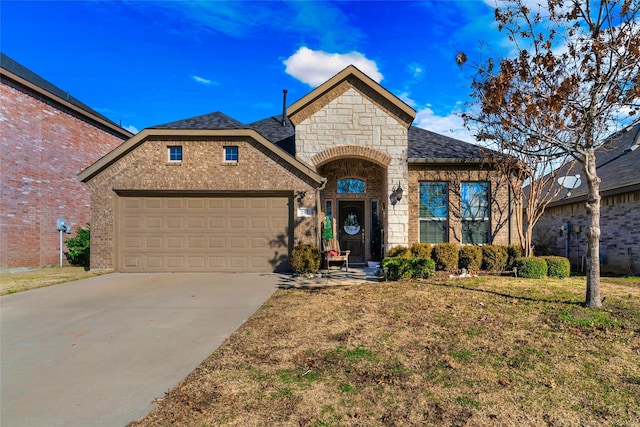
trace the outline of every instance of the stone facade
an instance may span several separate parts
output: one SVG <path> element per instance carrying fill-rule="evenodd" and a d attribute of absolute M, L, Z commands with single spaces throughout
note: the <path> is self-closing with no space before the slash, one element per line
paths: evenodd
<path fill-rule="evenodd" d="M 386 108 L 363 93 L 345 83 L 339 87 L 345 91 L 335 93 L 336 98 L 316 101 L 323 107 L 315 110 L 296 125 L 296 157 L 309 164 L 345 159 L 363 159 L 385 166 L 382 176 L 381 194 L 387 194 L 393 187 L 398 185 L 406 187 L 408 182 L 407 150 L 408 136 L 408 123 L 399 119 L 397 114 L 393 114 L 390 108 Z M 384 227 L 387 232 L 386 243 L 389 248 L 398 245 L 406 244 L 408 237 L 408 203 L 399 203 L 384 217 Z M 367 148 L 358 151 L 358 147 Z"/>
<path fill-rule="evenodd" d="M 306 191 L 306 197 L 296 202 L 296 207 L 313 209 L 317 185 L 293 168 L 285 164 L 272 153 L 250 138 L 151 138 L 144 141 L 128 153 L 103 170 L 89 181 L 92 197 L 92 247 L 91 268 L 102 269 L 115 269 L 115 244 L 118 192 L 136 192 L 152 194 L 160 194 L 173 191 L 177 193 L 228 194 L 238 193 L 247 194 L 288 194 L 293 201 L 298 191 Z M 294 229 L 290 236 L 292 246 L 304 243 L 316 244 L 316 226 L 314 217 L 294 218 Z M 168 146 L 183 146 L 183 161 L 177 164 L 169 162 L 167 156 Z M 224 147 L 229 145 L 238 146 L 239 161 L 235 163 L 224 162 Z"/>
<path fill-rule="evenodd" d="M 600 245 L 601 269 L 602 273 L 627 274 L 640 274 L 640 226 L 640 190 L 627 193 L 602 197 L 601 206 L 601 236 Z M 583 271 L 587 268 L 584 259 L 586 252 L 586 242 L 585 235 L 590 219 L 587 215 L 584 202 L 576 202 L 559 206 L 548 207 L 543 217 L 536 225 L 534 232 L 534 244 L 547 249 L 558 255 L 567 256 L 577 271 Z M 559 231 L 565 222 L 570 222 L 570 230 L 568 235 Z"/>
<path fill-rule="evenodd" d="M 117 126 L 108 127 L 95 120 L 89 112 L 75 111 L 54 95 L 32 85 L 23 84 L 3 69 L 0 91 L 0 121 L 2 125 L 0 140 L 2 156 L 0 215 L 0 269 L 57 265 L 59 261 L 59 233 L 56 229 L 56 219 L 65 218 L 75 234 L 76 228 L 90 223 L 90 190 L 77 179 L 77 173 L 112 150 L 132 135 L 125 130 L 117 131 Z M 72 236 L 64 235 L 65 239 Z"/>

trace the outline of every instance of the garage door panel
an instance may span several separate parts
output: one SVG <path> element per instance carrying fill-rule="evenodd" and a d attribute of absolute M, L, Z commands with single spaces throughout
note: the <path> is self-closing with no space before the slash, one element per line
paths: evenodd
<path fill-rule="evenodd" d="M 288 197 L 120 197 L 118 217 L 118 268 L 123 271 L 207 271 L 238 272 L 249 271 L 262 272 L 273 271 L 275 265 L 288 257 L 288 232 L 289 218 Z"/>

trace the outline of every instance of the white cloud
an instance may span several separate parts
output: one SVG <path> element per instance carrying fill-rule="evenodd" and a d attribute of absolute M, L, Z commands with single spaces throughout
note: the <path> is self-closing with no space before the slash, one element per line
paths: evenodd
<path fill-rule="evenodd" d="M 422 76 L 424 72 L 424 68 L 420 65 L 416 63 L 413 63 L 408 66 L 410 71 L 412 74 L 414 79 L 420 79 Z"/>
<path fill-rule="evenodd" d="M 469 130 L 464 127 L 463 119 L 455 111 L 445 116 L 436 115 L 432 109 L 425 106 L 423 109 L 418 110 L 414 122 L 415 126 L 429 130 L 433 132 L 471 143 L 478 144 L 478 143 Z"/>
<path fill-rule="evenodd" d="M 408 105 L 414 108 L 417 106 L 417 102 L 410 98 L 410 93 L 406 91 L 396 95 Z"/>
<path fill-rule="evenodd" d="M 375 81 L 379 83 L 384 77 L 378 70 L 377 64 L 373 61 L 368 59 L 360 52 L 352 52 L 344 54 L 334 53 L 329 53 L 322 51 L 315 51 L 306 47 L 302 47 L 287 59 L 283 61 L 286 66 L 285 72 L 290 75 L 312 87 L 316 87 L 330 78 L 349 65 L 352 64 Z"/>
<path fill-rule="evenodd" d="M 123 128 L 130 132 L 134 134 L 137 134 L 139 131 L 136 127 L 132 125 L 129 125 Z"/>
<path fill-rule="evenodd" d="M 191 75 L 191 78 L 196 82 L 203 85 L 207 86 L 218 85 L 218 83 L 212 80 L 208 79 L 195 75 Z"/>

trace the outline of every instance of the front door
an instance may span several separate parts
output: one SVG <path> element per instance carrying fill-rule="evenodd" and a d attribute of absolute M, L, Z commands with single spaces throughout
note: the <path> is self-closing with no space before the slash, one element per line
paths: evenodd
<path fill-rule="evenodd" d="M 349 263 L 360 263 L 365 262 L 365 230 L 364 201 L 338 201 L 339 205 L 339 221 L 337 225 L 338 231 L 338 237 L 341 250 L 350 250 Z"/>

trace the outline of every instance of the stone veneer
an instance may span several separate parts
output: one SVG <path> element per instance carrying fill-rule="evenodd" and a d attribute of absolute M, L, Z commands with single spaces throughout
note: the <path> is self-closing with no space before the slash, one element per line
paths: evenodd
<path fill-rule="evenodd" d="M 399 185 L 407 189 L 408 181 L 407 150 L 409 122 L 403 120 L 362 92 L 344 82 L 335 98 L 324 101 L 321 108 L 315 108 L 313 112 L 296 124 L 296 158 L 310 165 L 342 159 L 357 158 L 371 161 L 379 165 L 386 162 L 386 173 L 381 186 L 381 194 L 389 194 L 392 188 Z M 408 244 L 408 221 L 409 205 L 405 199 L 393 206 L 388 207 L 384 225 L 387 248 Z M 369 150 L 356 151 L 352 148 L 343 153 L 337 148 L 344 147 L 365 147 Z M 389 200 L 380 200 L 388 204 Z"/>

